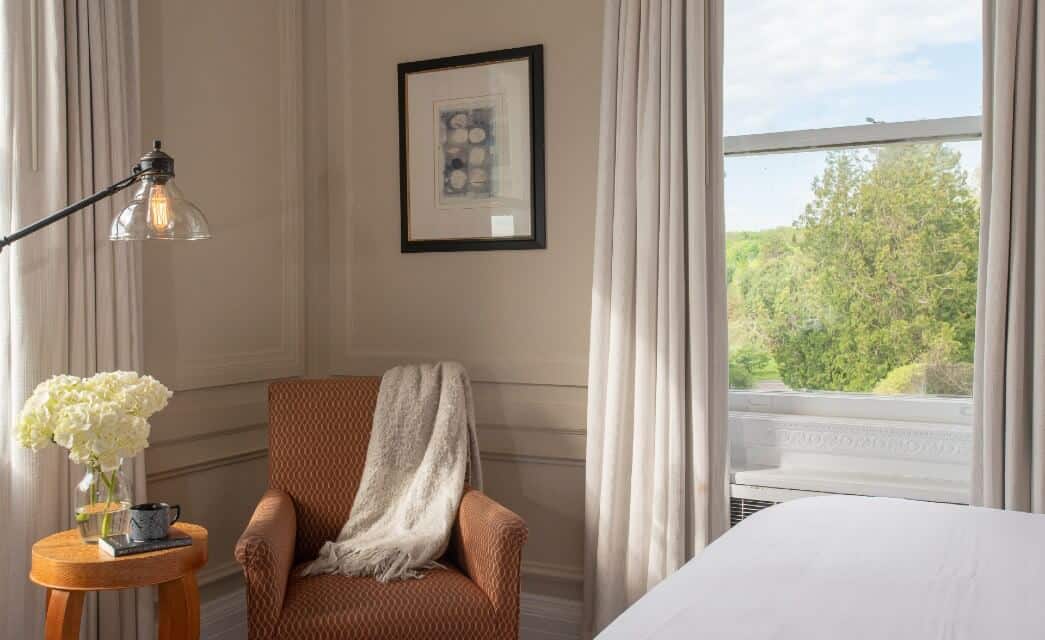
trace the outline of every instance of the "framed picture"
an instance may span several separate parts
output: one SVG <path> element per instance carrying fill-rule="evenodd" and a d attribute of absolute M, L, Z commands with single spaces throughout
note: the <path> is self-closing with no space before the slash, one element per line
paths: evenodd
<path fill-rule="evenodd" d="M 403 252 L 530 249 L 545 248 L 544 125 L 542 45 L 398 64 L 401 225 L 401 248 Z"/>

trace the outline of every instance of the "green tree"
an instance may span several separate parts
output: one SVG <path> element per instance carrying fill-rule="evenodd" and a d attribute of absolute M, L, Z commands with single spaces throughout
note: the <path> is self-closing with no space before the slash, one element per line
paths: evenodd
<path fill-rule="evenodd" d="M 971 361 L 961 362 L 957 361 L 956 354 L 961 345 L 945 331 L 921 358 L 916 362 L 893 369 L 873 388 L 874 394 L 886 394 L 951 395 L 968 396 L 972 394 L 973 371 Z"/>
<path fill-rule="evenodd" d="M 745 345 L 729 351 L 729 387 L 735 389 L 749 389 L 753 387 L 758 373 L 768 365 L 770 360 L 769 354 L 755 346 Z"/>
<path fill-rule="evenodd" d="M 829 153 L 825 170 L 813 183 L 813 198 L 795 225 L 792 242 L 766 242 L 746 268 L 731 271 L 745 314 L 758 320 L 785 383 L 794 388 L 855 391 L 869 391 L 894 369 L 926 360 L 937 345 L 947 341 L 952 362 L 971 362 L 975 320 L 978 206 L 956 151 L 939 144 L 887 146 L 870 153 L 843 151 Z"/>

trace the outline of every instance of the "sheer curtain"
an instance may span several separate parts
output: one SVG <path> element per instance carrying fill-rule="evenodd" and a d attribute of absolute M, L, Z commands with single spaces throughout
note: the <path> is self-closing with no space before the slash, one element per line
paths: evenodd
<path fill-rule="evenodd" d="M 4 574 L 0 583 L 0 618 L 11 637 L 43 638 L 44 590 L 28 583 L 29 551 L 34 539 L 71 526 L 70 465 L 54 448 L 34 455 L 20 449 L 13 439 L 11 424 L 25 397 L 40 380 L 67 369 L 68 263 L 65 228 L 58 224 L 4 250 L 0 257 L 0 431 L 0 513 L 5 521 L 0 530 L 0 562 Z M 67 200 L 63 5 L 60 0 L 36 2 L 0 2 L 0 228 L 4 234 L 64 205 Z"/>
<path fill-rule="evenodd" d="M 1045 513 L 1045 75 L 1045 16 L 1039 3 L 1032 0 L 986 0 L 984 7 L 984 96 L 981 230 L 975 364 L 974 411 L 973 503 L 992 507 Z"/>
<path fill-rule="evenodd" d="M 68 143 L 67 147 L 69 198 L 78 199 L 103 188 L 126 176 L 143 149 L 140 132 L 137 0 L 65 0 L 65 18 Z M 108 238 L 112 217 L 125 203 L 125 195 L 100 202 L 71 219 L 68 227 L 69 285 L 69 372 L 81 376 L 112 369 L 140 370 L 142 357 L 141 318 L 140 247 L 136 244 L 111 242 Z M 153 589 L 134 591 L 104 592 L 86 603 L 88 637 L 129 640 L 153 636 Z M 144 456 L 126 463 L 125 471 L 133 483 L 136 501 L 145 501 Z"/>
<path fill-rule="evenodd" d="M 71 526 L 71 489 L 84 470 L 69 464 L 62 451 L 54 448 L 34 455 L 23 451 L 13 442 L 11 426 L 24 398 L 38 382 L 57 372 L 81 375 L 118 368 L 137 369 L 141 361 L 139 260 L 136 247 L 108 242 L 108 224 L 120 198 L 100 203 L 13 245 L 0 256 L 0 508 L 6 523 L 0 530 L 5 581 L 0 586 L 0 613 L 12 637 L 42 637 L 44 590 L 27 582 L 29 548 L 35 539 Z M 0 3 L 0 226 L 6 233 L 126 176 L 139 148 L 137 3 L 133 0 L 32 0 Z M 154 633 L 150 593 L 112 592 L 88 599 L 82 633 L 87 638 L 149 638 Z M 144 499 L 144 466 L 139 459 L 129 463 L 137 498 Z"/>
<path fill-rule="evenodd" d="M 677 569 L 727 528 L 727 353 L 723 197 L 722 102 L 723 0 L 607 0 L 605 7 L 602 96 L 587 422 L 585 607 L 588 632 L 597 632 L 648 590 Z"/>

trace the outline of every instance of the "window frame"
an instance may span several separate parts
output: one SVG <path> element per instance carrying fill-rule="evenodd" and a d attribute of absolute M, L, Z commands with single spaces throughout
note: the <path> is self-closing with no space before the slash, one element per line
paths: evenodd
<path fill-rule="evenodd" d="M 725 136 L 723 140 L 724 158 L 822 151 L 840 149 L 863 148 L 893 144 L 939 142 L 943 143 L 982 140 L 982 116 L 976 115 L 890 122 L 883 122 L 812 129 L 792 130 Z M 839 405 L 826 399 L 878 397 L 870 394 L 815 390 L 761 391 L 729 389 L 729 394 L 744 394 L 736 397 L 750 398 L 750 394 L 785 394 L 815 398 L 818 407 Z M 933 399 L 937 397 L 908 395 L 897 397 Z M 964 400 L 971 402 L 971 397 L 948 398 L 960 402 Z"/>
<path fill-rule="evenodd" d="M 763 391 L 728 389 L 728 420 L 731 443 L 729 469 L 731 487 L 755 487 L 761 491 L 851 493 L 962 503 L 968 502 L 971 455 L 966 463 L 954 461 L 972 450 L 972 398 L 906 395 L 889 396 L 860 393 L 809 390 Z M 724 136 L 724 158 L 869 147 L 902 143 L 951 142 L 982 140 L 982 116 L 963 116 Z M 761 415 L 776 424 L 769 438 L 751 426 Z"/>
<path fill-rule="evenodd" d="M 851 148 L 869 147 L 901 143 L 950 142 L 977 140 L 982 139 L 982 116 L 964 116 L 894 122 L 880 122 L 857 125 L 724 136 L 724 157 L 747 156 Z"/>

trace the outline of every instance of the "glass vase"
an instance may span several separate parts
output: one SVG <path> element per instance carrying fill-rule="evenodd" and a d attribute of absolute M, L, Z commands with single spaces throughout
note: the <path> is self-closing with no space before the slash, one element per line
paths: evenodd
<path fill-rule="evenodd" d="M 85 474 L 77 486 L 74 518 L 83 541 L 87 543 L 96 543 L 101 537 L 128 533 L 129 524 L 129 509 L 131 505 L 131 488 L 123 472 L 122 465 L 113 471 L 103 471 L 100 467 L 88 466 Z"/>

